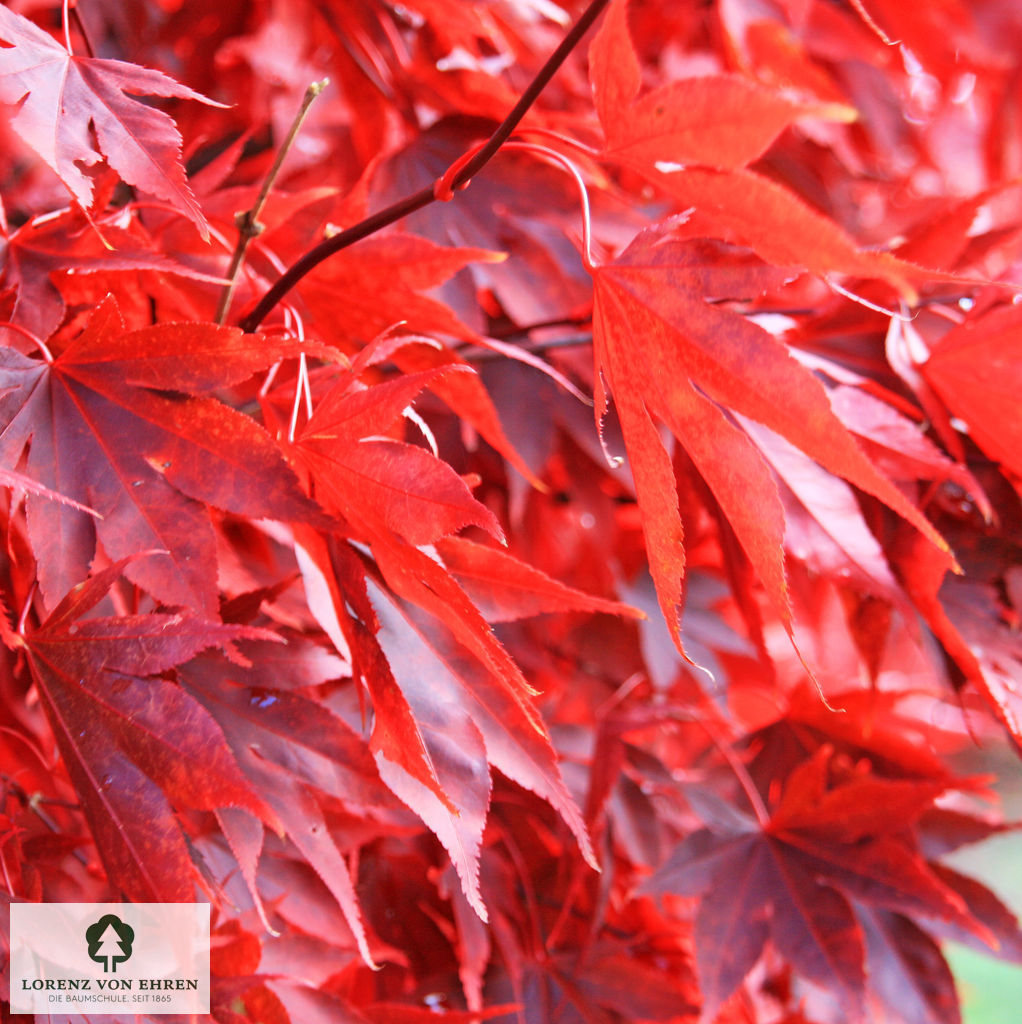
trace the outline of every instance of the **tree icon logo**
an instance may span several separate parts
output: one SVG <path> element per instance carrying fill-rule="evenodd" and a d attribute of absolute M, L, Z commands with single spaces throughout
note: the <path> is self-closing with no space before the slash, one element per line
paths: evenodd
<path fill-rule="evenodd" d="M 134 930 L 114 914 L 106 914 L 88 928 L 85 934 L 88 945 L 88 954 L 92 960 L 103 964 L 105 973 L 115 973 L 117 964 L 127 961 L 131 957 L 134 937 Z"/>

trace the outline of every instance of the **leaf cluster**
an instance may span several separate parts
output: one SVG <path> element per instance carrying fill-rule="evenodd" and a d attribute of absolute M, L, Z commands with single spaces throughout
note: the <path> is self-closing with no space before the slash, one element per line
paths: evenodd
<path fill-rule="evenodd" d="M 940 943 L 954 939 L 1022 964 L 1019 923 L 993 890 L 943 863 L 946 854 L 1005 830 L 989 783 L 960 768 L 971 743 L 1022 750 L 1022 424 L 1017 399 L 1022 381 L 1022 210 L 1017 63 L 1022 15 L 996 0 L 906 6 L 893 0 L 545 3 L 538 0 L 280 0 L 136 4 L 86 0 L 0 7 L 0 410 L 0 916 L 19 901 L 210 902 L 214 929 L 212 1020 L 594 1024 L 657 1021 L 954 1024 L 960 1004 Z"/>

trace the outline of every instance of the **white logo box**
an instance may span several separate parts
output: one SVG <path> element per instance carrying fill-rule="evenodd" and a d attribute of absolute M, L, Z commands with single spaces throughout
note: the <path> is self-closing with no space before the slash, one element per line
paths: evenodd
<path fill-rule="evenodd" d="M 10 992 L 12 1014 L 209 1014 L 209 904 L 64 903 L 60 904 L 11 903 L 10 910 L 11 929 Z"/>

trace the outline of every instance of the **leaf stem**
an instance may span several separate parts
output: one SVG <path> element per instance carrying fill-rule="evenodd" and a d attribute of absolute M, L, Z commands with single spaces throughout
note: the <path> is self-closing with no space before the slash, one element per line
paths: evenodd
<path fill-rule="evenodd" d="M 62 22 L 65 39 L 65 45 L 69 55 L 74 56 L 70 34 L 69 13 L 69 0 L 63 0 L 62 11 Z"/>
<path fill-rule="evenodd" d="M 591 273 L 596 269 L 592 256 L 591 245 L 591 212 L 586 186 L 577 168 L 567 157 L 547 147 L 531 143 L 513 141 L 506 144 L 506 148 L 522 152 L 528 152 L 556 164 L 568 173 L 573 178 L 578 190 L 582 214 L 582 227 L 581 254 L 583 263 L 587 271 Z"/>
<path fill-rule="evenodd" d="M 33 345 L 39 349 L 46 363 L 51 364 L 55 361 L 51 352 L 43 341 L 30 331 L 19 324 L 9 321 L 0 321 L 0 330 L 7 329 L 18 333 L 31 341 Z"/>
<path fill-rule="evenodd" d="M 239 235 L 226 276 L 228 281 L 221 296 L 215 318 L 217 324 L 223 324 L 226 319 L 249 243 L 262 232 L 263 227 L 258 220 L 287 155 L 293 144 L 314 100 L 330 82 L 328 78 L 309 84 L 287 135 L 279 148 L 275 159 L 265 178 L 255 203 L 252 208 L 236 217 Z"/>
<path fill-rule="evenodd" d="M 56 834 L 61 834 L 61 828 L 53 818 L 39 805 L 44 801 L 77 810 L 79 806 L 67 804 L 63 801 L 51 800 L 42 797 L 40 793 L 30 794 L 16 780 L 4 774 L 2 778 L 3 783 L 21 803 L 39 819 L 50 831 Z M 89 860 L 80 849 L 74 849 L 71 853 L 80 863 L 87 866 Z"/>
<path fill-rule="evenodd" d="M 255 307 L 240 323 L 247 333 L 256 330 L 268 313 L 301 279 L 327 258 L 437 200 L 434 186 L 429 186 L 406 197 L 318 244 L 299 259 L 267 292 Z M 607 5 L 610 0 L 593 0 L 534 78 L 510 112 L 488 139 L 447 183 L 453 191 L 467 186 L 472 177 L 481 171 L 509 138 L 543 90 Z"/>
<path fill-rule="evenodd" d="M 769 826 L 770 814 L 747 769 L 726 738 L 720 737 L 705 719 L 697 719 L 714 745 L 727 762 L 744 792 L 756 816 L 758 825 L 765 830 Z"/>
<path fill-rule="evenodd" d="M 20 636 L 24 636 L 29 613 L 36 593 L 38 588 L 38 580 L 34 580 L 30 588 L 20 613 L 16 627 L 16 633 Z"/>

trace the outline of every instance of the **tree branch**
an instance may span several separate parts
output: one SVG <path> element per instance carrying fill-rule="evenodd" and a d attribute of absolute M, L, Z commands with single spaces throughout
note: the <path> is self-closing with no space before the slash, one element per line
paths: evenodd
<path fill-rule="evenodd" d="M 292 146 L 314 100 L 330 82 L 327 78 L 309 85 L 304 94 L 302 102 L 286 137 L 280 146 L 273 164 L 267 174 L 255 203 L 251 209 L 236 217 L 239 235 L 226 277 L 228 281 L 221 296 L 215 318 L 216 323 L 223 324 L 226 318 L 250 241 L 262 232 L 263 227 L 258 220 L 286 157 Z"/>
<path fill-rule="evenodd" d="M 239 323 L 246 332 L 255 331 L 266 316 L 297 283 L 325 259 L 439 199 L 433 185 L 410 195 L 317 245 L 300 258 L 267 292 L 251 312 Z M 508 115 L 486 142 L 445 184 L 452 190 L 461 189 L 488 163 L 512 134 L 545 87 L 578 44 L 610 0 L 593 0 L 537 74 Z"/>

